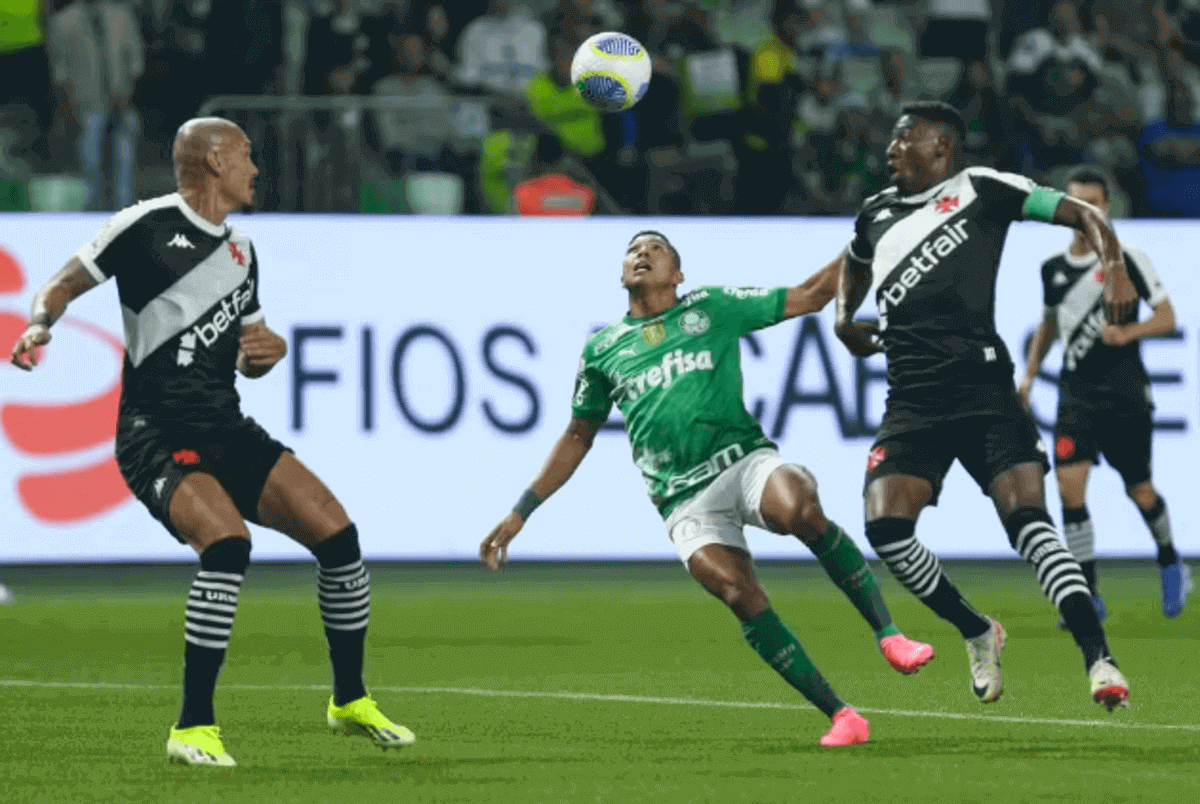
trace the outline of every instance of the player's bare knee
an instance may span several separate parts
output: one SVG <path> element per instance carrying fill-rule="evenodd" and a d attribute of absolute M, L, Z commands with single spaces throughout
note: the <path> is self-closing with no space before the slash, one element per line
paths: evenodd
<path fill-rule="evenodd" d="M 1126 487 L 1127 496 L 1141 509 L 1145 510 L 1151 508 L 1157 500 L 1159 496 L 1151 481 L 1145 481 L 1141 483 Z"/>
<path fill-rule="evenodd" d="M 828 527 L 828 523 L 818 499 L 814 493 L 807 495 L 801 499 L 791 508 L 786 530 L 806 544 L 812 544 L 818 541 Z"/>
<path fill-rule="evenodd" d="M 728 579 L 722 582 L 717 595 L 739 618 L 744 620 L 751 619 L 759 615 L 769 607 L 765 592 L 757 581 L 752 578 L 739 577 Z"/>

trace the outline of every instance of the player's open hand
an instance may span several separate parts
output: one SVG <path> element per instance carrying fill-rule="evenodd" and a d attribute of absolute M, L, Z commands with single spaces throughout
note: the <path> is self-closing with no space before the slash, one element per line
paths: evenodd
<path fill-rule="evenodd" d="M 482 542 L 480 546 L 480 561 L 491 570 L 496 570 L 508 562 L 507 549 L 509 544 L 524 526 L 524 519 L 516 512 L 510 512 L 488 535 Z"/>
<path fill-rule="evenodd" d="M 851 321 L 838 324 L 835 328 L 835 333 L 852 354 L 861 357 L 867 357 L 883 350 L 878 339 L 878 329 L 874 323 L 859 321 Z"/>
<path fill-rule="evenodd" d="M 252 377 L 262 376 L 287 354 L 287 345 L 285 340 L 261 323 L 245 327 L 242 332 L 236 366 L 245 376 Z"/>
<path fill-rule="evenodd" d="M 1104 265 L 1104 278 L 1103 299 L 1109 323 L 1124 324 L 1135 320 L 1139 296 L 1128 274 L 1123 257 Z"/>
<path fill-rule="evenodd" d="M 26 371 L 31 371 L 39 362 L 38 357 L 39 347 L 43 346 L 51 340 L 50 330 L 42 324 L 31 324 L 14 344 L 10 359 L 12 364 Z"/>

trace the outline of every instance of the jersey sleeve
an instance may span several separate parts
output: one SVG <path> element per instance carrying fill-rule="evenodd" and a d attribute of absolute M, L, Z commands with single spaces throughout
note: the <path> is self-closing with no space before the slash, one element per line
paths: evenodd
<path fill-rule="evenodd" d="M 865 210 L 856 217 L 854 229 L 854 236 L 847 249 L 847 257 L 861 264 L 870 265 L 874 259 L 874 248 L 867 236 L 867 216 Z"/>
<path fill-rule="evenodd" d="M 1141 298 L 1145 299 L 1152 309 L 1167 298 L 1167 293 L 1149 257 L 1142 250 L 1126 248 L 1124 252 L 1129 276 Z"/>
<path fill-rule="evenodd" d="M 1061 292 L 1054 287 L 1052 277 L 1053 271 L 1053 267 L 1049 261 L 1043 261 L 1040 271 L 1043 288 L 1043 301 L 1046 308 L 1055 308 L 1061 299 Z"/>
<path fill-rule="evenodd" d="M 989 168 L 971 168 L 972 176 L 977 191 L 983 199 L 985 208 L 996 218 L 1003 221 L 1035 220 L 1045 222 L 1052 222 L 1059 202 L 1065 194 L 1059 190 L 1039 185 L 1029 178 L 1019 174 L 999 171 Z"/>
<path fill-rule="evenodd" d="M 139 224 L 141 213 L 135 206 L 113 215 L 92 241 L 78 251 L 76 255 L 90 275 L 100 284 L 119 274 L 125 266 L 138 263 L 138 259 L 145 251 L 141 248 L 142 228 Z"/>
<path fill-rule="evenodd" d="M 755 330 L 771 326 L 783 320 L 787 291 L 786 287 L 769 288 L 719 286 L 708 288 L 709 298 L 713 300 L 713 308 L 718 320 L 717 325 L 736 332 L 739 337 Z"/>
<path fill-rule="evenodd" d="M 241 326 L 246 326 L 263 321 L 265 317 L 259 301 L 259 272 L 256 252 L 251 242 L 250 247 L 250 258 L 249 275 L 251 281 L 249 299 L 246 305 L 241 311 Z"/>
<path fill-rule="evenodd" d="M 587 346 L 580 360 L 572 402 L 572 417 L 603 421 L 607 419 L 612 407 L 612 384 L 598 368 L 587 361 Z"/>

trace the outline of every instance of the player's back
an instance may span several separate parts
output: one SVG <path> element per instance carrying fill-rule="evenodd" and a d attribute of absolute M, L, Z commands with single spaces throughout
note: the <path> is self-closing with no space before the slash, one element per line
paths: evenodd
<path fill-rule="evenodd" d="M 98 282 L 116 276 L 125 332 L 126 355 L 123 373 L 122 414 L 149 416 L 162 426 L 184 429 L 203 429 L 225 425 L 240 417 L 239 400 L 233 381 L 241 327 L 262 319 L 257 296 L 257 264 L 250 239 L 227 223 L 216 225 L 200 216 L 178 193 L 141 202 L 115 214 L 93 241 L 78 252 L 81 261 Z"/>

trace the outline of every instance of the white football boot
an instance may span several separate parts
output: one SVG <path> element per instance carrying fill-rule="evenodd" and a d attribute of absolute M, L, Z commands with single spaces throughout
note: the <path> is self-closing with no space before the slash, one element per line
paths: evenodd
<path fill-rule="evenodd" d="M 1117 707 L 1127 708 L 1130 696 L 1129 685 L 1121 672 L 1107 660 L 1102 658 L 1096 661 L 1089 670 L 1092 696 L 1095 701 L 1104 706 L 1110 712 Z"/>
<path fill-rule="evenodd" d="M 965 640 L 967 650 L 971 665 L 972 689 L 982 703 L 997 702 L 1003 691 L 1003 678 L 1000 660 L 1000 653 L 1005 643 L 1006 636 L 1005 631 L 1001 624 L 991 617 L 987 618 L 991 626 L 988 631 L 977 637 Z"/>

